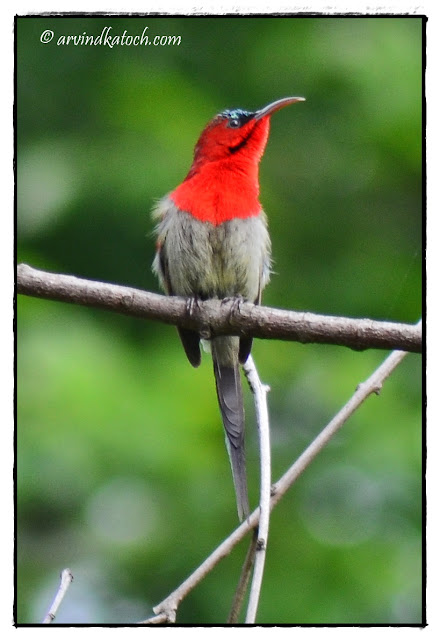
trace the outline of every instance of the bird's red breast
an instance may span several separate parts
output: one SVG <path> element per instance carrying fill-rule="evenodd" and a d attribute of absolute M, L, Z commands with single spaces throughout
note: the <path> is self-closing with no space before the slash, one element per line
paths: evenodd
<path fill-rule="evenodd" d="M 259 193 L 258 166 L 266 145 L 269 132 L 269 117 L 253 120 L 238 129 L 229 128 L 227 118 L 218 116 L 206 126 L 196 145 L 193 163 L 185 180 L 169 195 L 178 208 L 191 214 L 199 220 L 217 225 L 235 218 L 243 219 L 259 215 L 261 208 Z"/>

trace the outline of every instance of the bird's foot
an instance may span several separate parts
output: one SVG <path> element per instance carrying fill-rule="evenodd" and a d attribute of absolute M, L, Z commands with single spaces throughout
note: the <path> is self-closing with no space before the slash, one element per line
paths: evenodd
<path fill-rule="evenodd" d="M 200 298 L 197 296 L 193 296 L 186 299 L 186 310 L 187 314 L 191 317 L 193 316 L 199 311 L 200 307 Z"/>
<path fill-rule="evenodd" d="M 230 315 L 231 319 L 235 314 L 240 314 L 241 309 L 240 308 L 242 304 L 246 301 L 243 296 L 240 295 L 236 296 L 232 296 L 222 299 L 221 304 L 231 304 Z"/>

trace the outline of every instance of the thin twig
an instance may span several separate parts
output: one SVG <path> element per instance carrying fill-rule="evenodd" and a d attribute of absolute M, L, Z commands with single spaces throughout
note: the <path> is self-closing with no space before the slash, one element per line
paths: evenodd
<path fill-rule="evenodd" d="M 267 545 L 269 522 L 271 490 L 271 464 L 269 420 L 267 406 L 267 394 L 269 387 L 261 383 L 253 358 L 250 355 L 243 368 L 251 390 L 253 394 L 259 433 L 260 453 L 260 516 L 258 526 L 254 531 L 244 563 L 228 619 L 229 625 L 237 622 L 248 584 L 252 568 L 255 564 L 253 578 L 246 617 L 246 623 L 254 624 L 260 595 Z"/>
<path fill-rule="evenodd" d="M 234 596 L 231 608 L 227 621 L 228 624 L 236 624 L 240 613 L 246 592 L 255 558 L 258 536 L 258 528 L 254 528 L 253 533 L 243 565 L 240 577 Z"/>
<path fill-rule="evenodd" d="M 21 263 L 17 268 L 17 291 L 21 294 L 108 310 L 136 317 L 146 318 L 197 330 L 206 338 L 216 335 L 247 335 L 259 338 L 288 340 L 304 343 L 321 343 L 344 346 L 359 350 L 368 348 L 393 349 L 416 352 L 422 352 L 422 328 L 406 324 L 328 316 L 270 308 L 244 302 L 238 305 L 233 301 L 208 300 L 194 306 L 192 312 L 188 313 L 187 299 L 175 296 L 164 296 L 132 288 L 77 278 L 72 276 L 50 273 L 34 269 Z"/>
<path fill-rule="evenodd" d="M 382 388 L 384 382 L 405 357 L 407 353 L 399 351 L 393 351 L 385 360 L 365 382 L 359 384 L 353 396 L 331 421 L 321 432 L 297 460 L 272 488 L 272 497 L 271 506 L 274 507 L 299 476 L 307 467 L 328 442 L 349 418 L 359 407 L 365 399 L 374 393 L 378 395 Z"/>
<path fill-rule="evenodd" d="M 59 587 L 51 606 L 42 623 L 45 624 L 50 624 L 55 619 L 57 611 L 70 585 L 73 580 L 73 575 L 70 570 L 71 569 L 65 568 L 61 573 L 61 578 Z"/>
<path fill-rule="evenodd" d="M 407 354 L 399 351 L 393 351 L 365 382 L 359 384 L 354 394 L 347 403 L 312 442 L 303 453 L 272 488 L 271 508 L 272 510 L 300 475 L 348 419 L 371 394 L 380 392 L 384 382 Z M 249 531 L 257 526 L 259 515 L 259 509 L 256 509 L 243 523 L 229 535 L 179 587 L 153 609 L 156 614 L 165 613 L 168 622 L 174 622 L 179 604 L 217 564 L 220 560 L 228 555 L 232 550 L 246 535 Z M 148 618 L 141 624 L 149 624 Z"/>
<path fill-rule="evenodd" d="M 253 358 L 249 356 L 243 367 L 254 396 L 259 434 L 260 450 L 260 501 L 259 506 L 260 512 L 258 528 L 258 538 L 256 548 L 254 570 L 245 622 L 254 625 L 256 617 L 261 590 L 265 562 L 269 528 L 271 489 L 271 467 L 270 434 L 267 400 L 268 386 L 261 383 Z"/>
<path fill-rule="evenodd" d="M 168 618 L 166 614 L 165 613 L 161 613 L 157 615 L 149 618 L 148 621 L 145 621 L 139 624 L 145 624 L 147 623 L 152 625 L 155 624 L 164 624 L 168 623 Z"/>

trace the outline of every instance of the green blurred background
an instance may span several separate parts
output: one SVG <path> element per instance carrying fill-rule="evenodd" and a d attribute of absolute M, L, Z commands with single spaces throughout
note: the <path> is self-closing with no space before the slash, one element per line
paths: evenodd
<path fill-rule="evenodd" d="M 422 307 L 422 18 L 100 17 L 19 17 L 16 30 L 17 56 L 17 258 L 38 268 L 157 291 L 150 267 L 155 249 L 149 212 L 155 201 L 182 181 L 191 163 L 193 146 L 206 121 L 228 106 L 254 109 L 287 95 L 304 95 L 308 100 L 277 113 L 261 168 L 261 200 L 269 217 L 276 271 L 263 299 L 267 305 L 336 315 L 417 322 Z M 19 296 L 17 310 L 17 622 L 40 622 L 53 596 L 61 569 L 68 565 L 76 578 L 56 620 L 61 623 L 131 623 L 151 615 L 151 607 L 172 591 L 237 524 L 234 494 L 209 359 L 196 371 L 189 366 L 173 327 L 84 308 Z M 299 480 L 273 514 L 265 578 L 258 618 L 259 623 L 413 624 L 422 622 L 422 532 L 421 357 L 410 354 L 377 396 L 370 398 Z M 375 350 L 359 353 L 342 348 L 256 340 L 254 354 L 262 379 L 269 384 L 274 479 L 279 477 L 387 354 Z M 181 605 L 177 620 L 182 623 L 224 623 L 248 543 L 242 543 Z M 181 46 L 57 46 L 59 35 L 98 35 L 108 25 L 112 35 L 132 34 L 181 35 Z M 247 459 L 252 505 L 258 497 L 258 447 L 252 401 L 247 392 Z M 53 41 L 43 45 L 39 36 L 47 29 L 55 31 Z"/>

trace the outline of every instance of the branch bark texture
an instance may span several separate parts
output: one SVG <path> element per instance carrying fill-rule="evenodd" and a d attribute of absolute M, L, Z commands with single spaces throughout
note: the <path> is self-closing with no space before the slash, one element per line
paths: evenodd
<path fill-rule="evenodd" d="M 422 326 L 362 319 L 355 319 L 284 310 L 254 305 L 246 302 L 208 300 L 192 306 L 189 313 L 187 299 L 179 297 L 168 297 L 128 287 L 82 279 L 76 277 L 37 270 L 25 264 L 17 266 L 17 293 L 92 307 L 198 330 L 202 337 L 209 338 L 215 335 L 251 335 L 258 338 L 288 340 L 303 343 L 323 343 L 344 346 L 359 350 L 370 348 L 393 349 L 420 353 L 422 349 Z"/>

